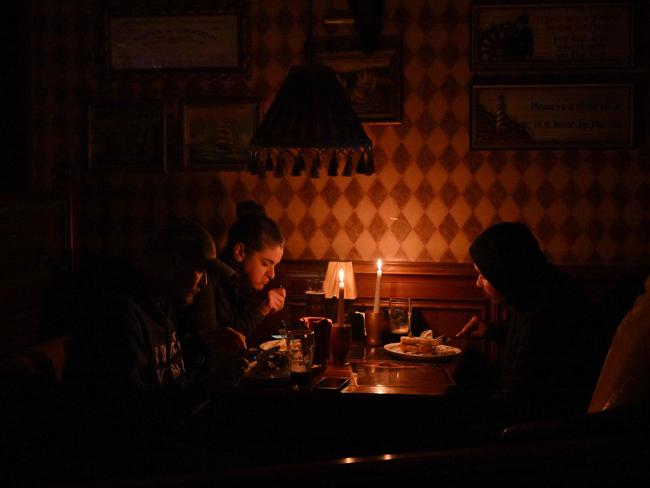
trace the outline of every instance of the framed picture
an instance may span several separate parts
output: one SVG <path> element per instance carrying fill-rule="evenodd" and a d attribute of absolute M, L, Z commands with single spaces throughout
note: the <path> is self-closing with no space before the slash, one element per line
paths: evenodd
<path fill-rule="evenodd" d="M 523 84 L 519 85 L 477 84 L 472 85 L 471 92 L 470 142 L 473 149 L 570 148 L 630 148 L 634 146 L 633 84 L 617 84 Z"/>
<path fill-rule="evenodd" d="M 626 1 L 614 3 L 553 3 L 494 5 L 473 5 L 471 13 L 471 64 L 473 69 L 540 69 L 557 68 L 562 69 L 631 67 L 633 63 L 633 5 Z"/>
<path fill-rule="evenodd" d="M 183 159 L 185 168 L 206 168 L 222 170 L 237 170 L 246 168 L 250 159 L 250 142 L 257 124 L 258 112 L 258 101 L 253 99 L 227 99 L 223 100 L 199 101 L 189 101 L 183 104 Z"/>
<path fill-rule="evenodd" d="M 171 14 L 168 10 L 154 11 L 112 11 L 106 15 L 106 38 L 108 67 L 111 72 L 202 70 L 234 74 L 246 74 L 250 67 L 250 27 L 248 1 L 232 2 L 217 1 L 210 4 L 210 10 L 175 11 Z"/>
<path fill-rule="evenodd" d="M 103 103 L 91 105 L 88 110 L 88 160 L 89 168 L 96 170 L 151 171 L 166 171 L 166 132 L 165 111 L 163 102 L 153 102 L 123 103 Z"/>
<path fill-rule="evenodd" d="M 402 118 L 402 69 L 401 38 L 386 38 L 381 41 L 377 49 L 369 53 L 364 52 L 355 39 L 337 38 L 333 39 L 315 39 L 315 62 L 330 67 L 336 72 L 338 78 L 349 97 L 354 111 L 362 122 L 389 123 L 400 123 Z"/>

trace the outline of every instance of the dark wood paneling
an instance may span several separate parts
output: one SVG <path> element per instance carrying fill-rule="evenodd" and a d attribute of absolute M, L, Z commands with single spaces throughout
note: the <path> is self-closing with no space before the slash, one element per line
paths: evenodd
<path fill-rule="evenodd" d="M 53 285 L 53 279 L 56 274 L 69 267 L 70 232 L 67 205 L 64 199 L 22 198 L 3 202 L 0 206 L 0 270 L 0 353 L 40 341 L 47 335 L 43 328 L 44 308 L 47 295 Z"/>

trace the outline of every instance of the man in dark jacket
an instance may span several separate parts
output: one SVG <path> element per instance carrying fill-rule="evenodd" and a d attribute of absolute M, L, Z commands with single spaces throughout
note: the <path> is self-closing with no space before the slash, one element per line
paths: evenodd
<path fill-rule="evenodd" d="M 245 361 L 235 358 L 212 357 L 200 376 L 190 377 L 186 370 L 182 347 L 176 327 L 176 311 L 192 303 L 195 295 L 205 286 L 207 270 L 220 265 L 216 258 L 216 247 L 209 233 L 198 224 L 188 219 L 178 219 L 166 225 L 150 239 L 141 258 L 134 266 L 120 274 L 120 286 L 109 286 L 91 299 L 93 314 L 78 332 L 78 355 L 66 377 L 71 389 L 83 404 L 143 430 L 148 434 L 161 429 L 173 429 L 198 406 L 217 391 L 234 383 L 243 371 Z"/>
<path fill-rule="evenodd" d="M 482 337 L 496 341 L 501 345 L 500 363 L 494 386 L 482 407 L 486 416 L 500 418 L 508 422 L 559 415 L 583 413 L 587 409 L 604 357 L 603 332 L 593 307 L 569 276 L 547 261 L 536 239 L 525 225 L 517 222 L 501 222 L 490 227 L 480 234 L 469 249 L 478 274 L 477 285 L 494 303 L 503 303 L 509 307 L 508 320 L 499 324 L 488 324 L 474 316 L 457 336 Z"/>

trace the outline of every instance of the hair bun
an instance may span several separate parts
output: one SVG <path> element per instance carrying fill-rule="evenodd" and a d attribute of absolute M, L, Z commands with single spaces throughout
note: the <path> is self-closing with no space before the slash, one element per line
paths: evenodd
<path fill-rule="evenodd" d="M 240 201 L 237 206 L 236 213 L 238 219 L 241 220 L 249 218 L 253 218 L 263 216 L 265 215 L 265 211 L 263 207 L 252 200 L 246 200 L 244 201 Z"/>

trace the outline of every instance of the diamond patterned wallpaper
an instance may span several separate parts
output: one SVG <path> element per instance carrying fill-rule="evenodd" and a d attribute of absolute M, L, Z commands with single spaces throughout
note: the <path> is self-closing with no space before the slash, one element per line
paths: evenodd
<path fill-rule="evenodd" d="M 32 36 L 34 179 L 36 188 L 47 189 L 71 182 L 77 192 L 79 247 L 128 254 L 137 252 L 150 231 L 170 214 L 195 215 L 221 240 L 234 212 L 234 202 L 251 197 L 265 205 L 269 214 L 278 220 L 287 238 L 285 259 L 338 259 L 369 260 L 380 256 L 388 261 L 468 262 L 468 245 L 483 228 L 498 220 L 522 220 L 532 227 L 550 258 L 559 263 L 601 264 L 605 263 L 646 264 L 650 263 L 648 137 L 642 132 L 638 150 L 605 150 L 470 151 L 468 140 L 469 85 L 473 74 L 468 66 L 470 0 L 386 0 L 383 34 L 403 36 L 404 112 L 402 124 L 366 124 L 366 130 L 374 143 L 377 175 L 310 179 L 306 176 L 262 179 L 244 173 L 183 171 L 180 159 L 180 100 L 219 95 L 255 95 L 265 111 L 291 65 L 300 62 L 304 37 L 304 0 L 256 0 L 251 2 L 252 61 L 250 77 L 241 82 L 221 80 L 206 74 L 105 76 L 102 42 L 102 2 L 34 0 Z M 168 131 L 168 172 L 147 174 L 89 173 L 85 168 L 86 103 L 94 98 L 128 102 L 146 97 L 166 100 Z M 321 11 L 332 2 L 314 1 L 315 36 L 350 35 L 349 26 L 324 26 Z M 647 98 L 639 97 L 645 105 L 640 106 L 641 118 L 648 116 Z M 647 77 L 647 58 L 635 73 Z"/>

